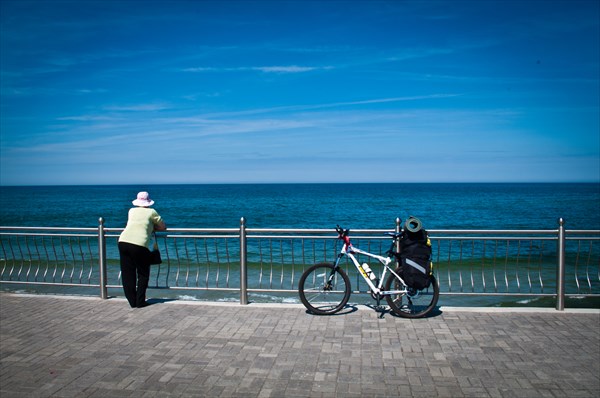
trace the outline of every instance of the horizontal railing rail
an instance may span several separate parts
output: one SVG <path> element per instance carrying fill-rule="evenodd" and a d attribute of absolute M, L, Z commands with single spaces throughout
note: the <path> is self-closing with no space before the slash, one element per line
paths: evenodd
<path fill-rule="evenodd" d="M 564 309 L 566 298 L 597 300 L 600 296 L 600 230 L 565 230 L 561 219 L 557 229 L 541 230 L 429 230 L 433 251 L 434 270 L 445 301 L 468 298 L 475 303 L 487 305 L 504 297 L 522 300 L 550 299 L 558 310 Z M 241 218 L 240 228 L 173 228 L 156 234 L 164 263 L 152 267 L 150 288 L 185 293 L 205 293 L 205 298 L 213 300 L 237 300 L 231 295 L 239 295 L 240 304 L 247 304 L 250 293 L 258 300 L 293 301 L 297 299 L 298 280 L 305 269 L 315 263 L 332 261 L 340 248 L 334 229 L 283 229 L 247 228 L 245 220 Z M 90 289 L 99 290 L 102 298 L 109 298 L 109 290 L 119 294 L 121 285 L 119 256 L 117 243 L 121 228 L 105 228 L 102 218 L 97 228 L 37 227 L 0 227 L 0 284 L 44 291 L 52 287 L 60 289 L 66 287 L 77 293 Z M 394 229 L 352 229 L 353 245 L 370 252 L 385 255 L 392 241 L 385 233 L 401 229 L 397 219 Z M 351 279 L 354 292 L 368 299 L 368 287 L 351 264 L 345 262 L 344 266 Z M 378 266 L 370 261 L 371 266 L 378 272 Z"/>

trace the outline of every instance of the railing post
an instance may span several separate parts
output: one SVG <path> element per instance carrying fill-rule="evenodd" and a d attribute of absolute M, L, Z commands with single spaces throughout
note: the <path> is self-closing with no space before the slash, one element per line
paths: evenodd
<path fill-rule="evenodd" d="M 246 256 L 247 252 L 246 231 L 245 217 L 242 217 L 240 221 L 240 305 L 248 305 L 247 280 L 247 260 Z"/>
<path fill-rule="evenodd" d="M 98 248 L 99 258 L 100 290 L 100 295 L 101 299 L 108 299 L 107 288 L 107 275 L 106 252 L 106 243 L 104 229 L 104 221 L 102 217 L 99 218 L 98 235 Z"/>
<path fill-rule="evenodd" d="M 401 222 L 402 222 L 400 218 L 396 218 L 395 223 L 395 231 L 396 233 L 400 233 L 401 231 Z M 396 240 L 396 247 L 395 249 L 398 254 L 400 251 L 400 240 Z"/>
<path fill-rule="evenodd" d="M 565 306 L 565 249 L 566 251 L 565 242 L 565 234 L 564 221 L 561 217 L 558 221 L 559 222 L 558 237 L 557 248 L 558 252 L 557 255 L 558 259 L 557 270 L 557 275 L 556 279 L 557 283 L 556 294 L 556 310 L 563 311 Z"/>

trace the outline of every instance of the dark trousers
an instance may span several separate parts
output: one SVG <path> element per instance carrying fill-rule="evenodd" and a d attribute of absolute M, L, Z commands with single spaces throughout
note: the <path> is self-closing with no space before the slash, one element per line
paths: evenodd
<path fill-rule="evenodd" d="M 124 242 L 119 242 L 118 245 L 120 256 L 121 276 L 124 293 L 129 303 L 132 308 L 144 306 L 146 299 L 146 291 L 148 286 L 150 273 L 150 252 L 148 248 Z"/>

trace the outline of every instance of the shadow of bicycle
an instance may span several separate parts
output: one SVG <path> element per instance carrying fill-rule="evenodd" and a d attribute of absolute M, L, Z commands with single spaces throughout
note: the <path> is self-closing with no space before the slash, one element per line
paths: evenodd
<path fill-rule="evenodd" d="M 381 318 L 383 318 L 385 314 L 388 314 L 396 318 L 407 319 L 424 319 L 436 317 L 442 314 L 440 307 L 436 307 L 432 310 L 426 315 L 421 317 L 415 318 L 409 318 L 400 316 L 393 312 L 388 308 L 384 310 L 377 309 L 376 306 L 367 305 L 372 308 L 374 308 L 372 309 L 381 313 L 380 319 Z"/>
<path fill-rule="evenodd" d="M 322 316 L 338 316 L 345 315 L 358 311 L 358 307 L 351 305 L 346 305 L 343 309 L 336 313 L 332 314 L 316 314 L 308 310 L 304 311 L 309 315 Z"/>

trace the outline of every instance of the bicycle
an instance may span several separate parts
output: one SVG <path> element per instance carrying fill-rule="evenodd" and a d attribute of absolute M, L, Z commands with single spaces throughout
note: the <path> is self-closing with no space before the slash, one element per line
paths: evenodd
<path fill-rule="evenodd" d="M 352 245 L 349 235 L 349 229 L 345 230 L 338 225 L 336 229 L 339 239 L 343 241 L 343 245 L 334 263 L 320 263 L 312 266 L 304 271 L 299 281 L 299 295 L 302 302 L 309 312 L 318 315 L 329 315 L 337 313 L 345 307 L 350 297 L 352 291 L 349 277 L 339 264 L 344 256 L 349 258 L 369 287 L 372 298 L 377 301 L 377 309 L 381 309 L 381 299 L 385 298 L 391 311 L 398 316 L 405 318 L 419 318 L 428 315 L 436 306 L 439 296 L 439 286 L 435 277 L 430 275 L 430 283 L 428 288 L 420 290 L 409 287 L 402 278 L 400 268 L 392 269 L 391 264 L 395 262 L 395 249 L 397 240 L 402 237 L 402 232 L 386 233 L 392 237 L 392 243 L 386 257 L 361 250 Z M 383 267 L 382 275 L 378 278 L 366 262 L 361 265 L 356 256 L 357 254 L 378 260 Z M 407 221 L 407 228 L 410 228 Z"/>

